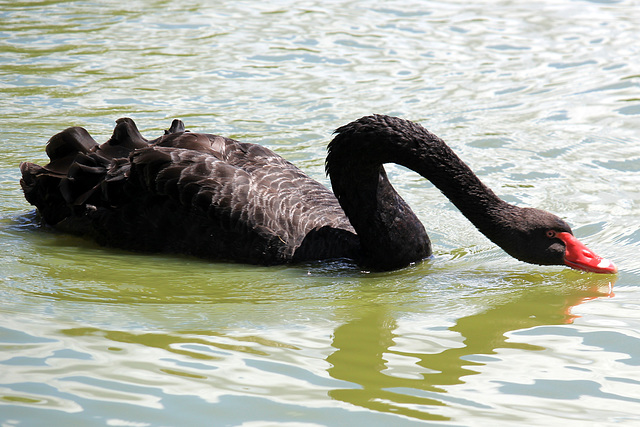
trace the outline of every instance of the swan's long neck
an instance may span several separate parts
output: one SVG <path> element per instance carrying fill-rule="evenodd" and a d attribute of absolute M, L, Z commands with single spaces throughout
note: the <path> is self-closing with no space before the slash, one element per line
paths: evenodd
<path fill-rule="evenodd" d="M 359 263 L 369 268 L 379 270 L 388 270 L 400 268 L 423 259 L 431 255 L 430 241 L 424 227 L 408 205 L 395 190 L 387 178 L 384 168 L 380 164 L 372 167 L 354 162 L 338 171 L 334 169 L 330 176 L 334 192 L 357 234 L 359 238 L 362 252 Z"/>
<path fill-rule="evenodd" d="M 465 163 L 439 138 L 418 125 L 404 120 L 385 116 L 369 116 L 338 129 L 337 135 L 330 144 L 326 167 L 336 196 L 359 236 L 366 257 L 375 256 L 373 262 L 380 262 L 385 258 L 404 258 L 405 265 L 431 255 L 429 240 L 419 220 L 390 184 L 382 167 L 383 163 L 396 163 L 412 169 L 430 181 L 484 234 L 499 245 L 507 239 L 509 217 L 516 214 L 517 208 L 503 201 L 481 182 Z"/>
<path fill-rule="evenodd" d="M 503 201 L 475 175 L 471 169 L 438 137 L 427 132 L 429 136 L 425 136 L 416 144 L 420 147 L 401 160 L 402 164 L 410 168 L 429 180 L 443 193 L 476 228 L 497 244 L 501 246 L 510 231 L 510 225 L 516 222 L 515 218 L 518 214 L 518 208 Z"/>

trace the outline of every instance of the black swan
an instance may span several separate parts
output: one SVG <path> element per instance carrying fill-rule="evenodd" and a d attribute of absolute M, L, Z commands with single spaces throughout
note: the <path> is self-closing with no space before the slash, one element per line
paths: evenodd
<path fill-rule="evenodd" d="M 482 233 L 516 259 L 540 265 L 562 265 L 597 273 L 614 273 L 618 270 L 612 262 L 596 255 L 577 240 L 564 220 L 544 211 L 510 205 L 496 196 L 442 140 L 414 122 L 375 114 L 340 127 L 328 148 L 326 170 L 333 188 L 333 193 L 289 162 L 265 147 L 214 135 L 188 132 L 180 120 L 175 120 L 163 136 L 151 141 L 144 139 L 130 118 L 119 119 L 111 139 L 99 146 L 84 128 L 72 127 L 50 138 L 46 150 L 51 162 L 43 167 L 30 163 L 21 163 L 21 183 L 26 199 L 37 208 L 43 222 L 61 231 L 92 237 L 101 244 L 132 250 L 180 253 L 206 258 L 268 265 L 348 257 L 367 269 L 390 270 L 404 267 L 431 256 L 431 244 L 423 225 L 387 179 L 383 163 L 396 163 L 409 168 L 431 181 Z"/>

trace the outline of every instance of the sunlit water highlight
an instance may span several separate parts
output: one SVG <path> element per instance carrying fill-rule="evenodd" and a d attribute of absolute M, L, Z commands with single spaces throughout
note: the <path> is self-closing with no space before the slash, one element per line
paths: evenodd
<path fill-rule="evenodd" d="M 111 425 L 118 426 L 195 425 L 443 425 L 447 426 L 522 425 L 632 425 L 640 422 L 640 207 L 640 74 L 640 4 L 634 1 L 464 2 L 392 2 L 336 1 L 222 2 L 116 1 L 100 2 L 0 2 L 0 79 L 2 132 L 0 170 L 0 424 L 4 425 Z M 561 268 L 528 265 L 513 260 L 486 240 L 427 181 L 399 167 L 387 168 L 393 182 L 426 225 L 434 242 L 435 258 L 400 271 L 381 274 L 361 272 L 353 265 L 339 262 L 268 268 L 113 250 L 41 228 L 18 186 L 20 161 L 45 161 L 44 144 L 51 135 L 71 125 L 85 126 L 99 142 L 107 139 L 118 116 L 134 117 L 145 135 L 156 136 L 177 116 L 191 128 L 267 145 L 324 183 L 323 160 L 332 129 L 374 111 L 418 121 L 447 141 L 490 187 L 510 202 L 547 209 L 570 221 L 579 239 L 620 266 L 618 276 L 600 276 Z"/>

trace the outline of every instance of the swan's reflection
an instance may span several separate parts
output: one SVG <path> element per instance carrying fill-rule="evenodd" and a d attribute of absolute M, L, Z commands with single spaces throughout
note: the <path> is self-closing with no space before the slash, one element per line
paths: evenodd
<path fill-rule="evenodd" d="M 328 372 L 332 377 L 358 385 L 358 387 L 332 390 L 329 395 L 335 399 L 373 410 L 394 413 L 425 420 L 445 420 L 449 418 L 430 412 L 429 407 L 445 405 L 445 390 L 441 387 L 464 383 L 464 376 L 477 374 L 473 367 L 482 364 L 471 360 L 471 356 L 495 354 L 498 348 L 517 348 L 527 350 L 537 350 L 542 348 L 528 344 L 509 342 L 504 334 L 511 331 L 545 325 L 571 323 L 575 317 L 571 312 L 572 308 L 594 298 L 612 296 L 612 277 L 605 278 L 588 275 L 580 281 L 560 286 L 533 286 L 513 294 L 505 301 L 497 303 L 478 313 L 458 319 L 449 330 L 461 334 L 464 346 L 457 348 L 450 348 L 435 354 L 405 352 L 397 349 L 394 332 L 398 323 L 383 305 L 371 311 L 368 315 L 351 320 L 335 329 L 333 347 L 338 349 L 326 359 L 332 366 Z M 420 379 L 404 378 L 385 374 L 386 366 L 385 353 L 417 359 L 415 371 L 421 371 Z M 399 388 L 418 390 L 414 394 L 402 394 L 392 391 Z"/>

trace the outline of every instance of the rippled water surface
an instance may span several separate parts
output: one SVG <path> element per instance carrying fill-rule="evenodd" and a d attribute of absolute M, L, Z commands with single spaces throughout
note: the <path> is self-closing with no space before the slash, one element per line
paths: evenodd
<path fill-rule="evenodd" d="M 398 1 L 109 1 L 0 1 L 0 398 L 1 426 L 79 425 L 148 426 L 388 425 L 499 426 L 528 425 L 636 425 L 640 423 L 640 5 L 635 1 L 466 2 Z M 447 141 L 497 193 L 510 202 L 550 210 L 570 221 L 579 239 L 620 266 L 616 277 L 524 264 L 509 257 L 480 234 L 427 181 L 401 168 L 389 166 L 389 176 L 429 229 L 436 257 L 400 271 L 381 274 L 361 272 L 351 264 L 327 263 L 268 268 L 112 250 L 41 228 L 18 187 L 20 161 L 45 161 L 44 144 L 50 136 L 70 125 L 85 126 L 99 142 L 108 138 L 117 117 L 134 117 L 144 135 L 155 137 L 177 116 L 193 130 L 226 135 L 272 148 L 324 183 L 323 158 L 333 129 L 370 112 L 390 114 L 417 121 Z"/>

